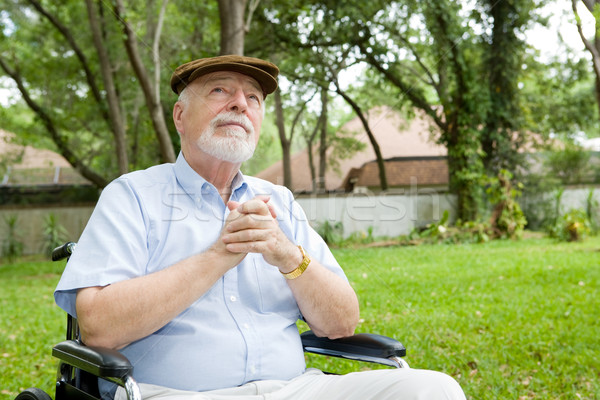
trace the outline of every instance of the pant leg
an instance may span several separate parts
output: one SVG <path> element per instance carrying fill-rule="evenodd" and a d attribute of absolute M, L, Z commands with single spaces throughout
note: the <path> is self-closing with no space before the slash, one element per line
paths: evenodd
<path fill-rule="evenodd" d="M 142 400 L 261 400 L 270 399 L 271 393 L 276 392 L 288 384 L 290 381 L 272 380 L 251 382 L 238 387 L 220 389 L 211 391 L 200 392 L 181 390 L 171 388 L 157 385 L 140 383 L 138 384 L 142 395 Z M 127 400 L 125 390 L 119 386 L 115 395 L 114 400 Z"/>
<path fill-rule="evenodd" d="M 205 392 L 194 392 L 178 390 L 155 385 L 140 384 L 143 400 L 150 400 L 465 400 L 465 395 L 456 381 L 451 377 L 440 372 L 408 368 L 410 369 L 392 369 L 358 372 L 342 375 L 327 375 L 317 369 L 310 369 L 302 375 L 289 381 L 266 381 L 252 382 L 239 387 Z M 124 390 L 119 388 L 114 400 L 126 400 Z"/>
<path fill-rule="evenodd" d="M 418 400 L 465 400 L 465 396 L 459 385 L 452 377 L 440 372 L 408 368 L 410 369 L 391 369 L 357 372 L 344 375 L 326 375 L 320 372 L 316 373 L 307 373 L 293 380 L 282 389 L 273 394 L 272 400 Z"/>

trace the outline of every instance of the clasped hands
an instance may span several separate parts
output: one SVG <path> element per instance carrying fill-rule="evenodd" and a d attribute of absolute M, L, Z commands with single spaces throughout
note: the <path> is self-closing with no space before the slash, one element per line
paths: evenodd
<path fill-rule="evenodd" d="M 233 201 L 227 203 L 230 213 L 226 220 L 220 236 L 214 246 L 215 250 L 223 253 L 235 266 L 249 253 L 261 253 L 266 262 L 279 268 L 283 274 L 294 270 L 302 260 L 302 256 L 297 246 L 292 243 L 280 228 L 276 219 L 277 215 L 273 207 L 269 204 L 270 196 L 258 196 L 244 203 Z"/>

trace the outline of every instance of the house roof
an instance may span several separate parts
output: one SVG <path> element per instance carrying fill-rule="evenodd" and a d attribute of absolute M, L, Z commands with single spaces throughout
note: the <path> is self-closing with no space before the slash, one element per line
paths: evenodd
<path fill-rule="evenodd" d="M 84 178 L 70 165 L 66 159 L 59 154 L 47 149 L 39 149 L 28 145 L 24 146 L 14 142 L 15 134 L 0 129 L 0 165 L 6 167 L 1 169 L 2 173 L 0 176 L 0 186 L 26 185 L 26 186 L 54 184 L 87 184 L 91 183 Z"/>
<path fill-rule="evenodd" d="M 449 182 L 448 164 L 446 156 L 435 156 L 431 157 L 397 157 L 384 160 L 387 180 L 390 187 L 427 186 L 447 186 Z M 344 191 L 351 191 L 356 187 L 380 187 L 379 168 L 376 160 L 366 163 L 359 169 L 354 168 L 349 172 L 344 181 L 343 185 Z"/>
<path fill-rule="evenodd" d="M 367 116 L 370 128 L 379 144 L 383 158 L 388 159 L 395 157 L 431 157 L 444 156 L 448 153 L 445 147 L 435 143 L 437 131 L 434 125 L 418 111 L 415 117 L 409 121 L 400 117 L 397 111 L 387 107 L 379 107 L 370 111 Z M 366 144 L 365 149 L 356 153 L 347 159 L 340 161 L 336 172 L 329 167 L 325 176 L 325 186 L 327 190 L 343 189 L 346 174 L 353 169 L 360 169 L 363 165 L 377 158 L 359 118 L 355 117 L 341 128 L 344 130 L 356 133 L 356 139 Z M 312 180 L 309 165 L 307 149 L 292 155 L 291 159 L 292 171 L 292 191 L 312 191 Z M 283 184 L 283 161 L 278 161 L 255 176 L 277 184 Z M 314 161 L 317 166 L 319 158 L 315 148 Z"/>

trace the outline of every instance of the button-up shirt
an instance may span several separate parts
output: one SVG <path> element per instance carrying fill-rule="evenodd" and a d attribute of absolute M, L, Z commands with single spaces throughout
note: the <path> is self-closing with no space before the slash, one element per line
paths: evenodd
<path fill-rule="evenodd" d="M 298 306 L 284 278 L 277 268 L 267 263 L 259 253 L 249 253 L 237 267 L 231 269 L 191 306 L 158 331 L 125 347 L 121 351 L 133 364 L 136 381 L 186 390 L 204 391 L 237 386 L 254 380 L 271 379 L 289 380 L 305 371 L 305 364 L 296 322 L 301 316 Z M 190 256 L 207 250 L 218 238 L 229 212 L 215 187 L 195 172 L 180 153 L 175 164 L 165 164 L 121 176 L 105 188 L 56 289 L 55 298 L 57 305 L 76 317 L 75 296 L 78 288 L 106 285 L 159 271 Z M 238 173 L 233 181 L 231 200 L 243 202 L 260 195 L 269 195 L 276 212 L 279 226 L 292 242 L 302 245 L 311 256 L 340 276 L 344 274 L 323 240 L 309 225 L 305 214 L 287 188 Z"/>

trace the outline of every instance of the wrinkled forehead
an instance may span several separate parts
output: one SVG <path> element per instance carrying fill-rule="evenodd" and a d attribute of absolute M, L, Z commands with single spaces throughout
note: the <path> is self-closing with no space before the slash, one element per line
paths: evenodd
<path fill-rule="evenodd" d="M 251 86 L 256 90 L 262 93 L 263 89 L 256 79 L 255 79 L 250 76 L 241 73 L 230 71 L 215 71 L 217 72 L 212 72 L 199 77 L 196 81 L 203 86 L 220 83 L 225 84 L 230 83 L 241 82 L 245 85 Z"/>

